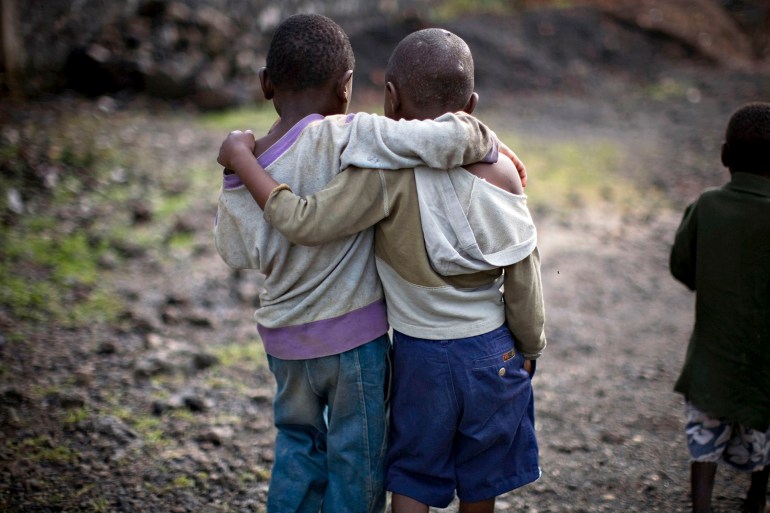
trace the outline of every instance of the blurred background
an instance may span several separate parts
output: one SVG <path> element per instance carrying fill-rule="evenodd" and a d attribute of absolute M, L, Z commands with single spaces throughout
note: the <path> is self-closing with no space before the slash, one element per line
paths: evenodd
<path fill-rule="evenodd" d="M 406 34 L 424 27 L 444 27 L 465 39 L 473 52 L 480 103 L 476 113 L 527 163 L 527 200 L 537 224 L 547 311 L 548 346 L 534 379 L 543 478 L 498 500 L 498 512 L 689 512 L 689 486 L 681 398 L 672 393 L 692 324 L 692 295 L 668 275 L 668 251 L 683 208 L 705 188 L 723 184 L 729 178 L 718 157 L 729 114 L 746 101 L 770 101 L 770 3 L 766 0 L 360 0 L 267 2 L 260 0 L 0 0 L 0 512 L 262 512 L 273 458 L 272 380 L 252 318 L 262 281 L 257 273 L 231 270 L 219 259 L 211 237 L 222 176 L 215 156 L 228 131 L 248 128 L 264 134 L 275 120 L 275 110 L 259 94 L 257 76 L 274 28 L 291 13 L 318 12 L 334 18 L 350 36 L 356 58 L 352 111 L 381 112 L 384 69 L 390 52 Z M 719 472 L 715 495 L 716 512 L 739 511 L 747 476 Z"/>
<path fill-rule="evenodd" d="M 3 32 L 0 66 L 3 90 L 31 94 L 69 89 L 93 96 L 131 91 L 168 99 L 184 98 L 202 108 L 228 107 L 255 100 L 254 75 L 263 62 L 272 31 L 283 18 L 296 12 L 318 12 L 334 19 L 350 34 L 358 61 L 357 85 L 378 90 L 382 85 L 382 70 L 392 47 L 407 33 L 426 26 L 444 25 L 466 38 L 476 55 L 479 90 L 513 92 L 590 88 L 599 77 L 587 70 L 595 67 L 653 83 L 672 61 L 694 61 L 744 70 L 768 66 L 770 39 L 768 4 L 761 0 L 576 0 L 445 0 L 352 0 L 331 2 L 290 0 L 279 2 L 255 0 L 133 0 L 118 2 L 105 0 L 41 1 L 3 0 L 1 16 Z"/>

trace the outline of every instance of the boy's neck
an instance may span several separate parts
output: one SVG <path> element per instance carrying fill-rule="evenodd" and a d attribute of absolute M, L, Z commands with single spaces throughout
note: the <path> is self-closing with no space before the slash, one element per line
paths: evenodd
<path fill-rule="evenodd" d="M 258 140 L 255 151 L 255 155 L 260 155 L 285 134 L 295 125 L 307 116 L 314 114 L 319 114 L 326 116 L 346 113 L 347 105 L 328 97 L 325 91 L 309 90 L 304 90 L 299 92 L 289 92 L 277 93 L 273 99 L 275 108 L 280 117 L 278 121 L 270 130 L 268 134 Z"/>

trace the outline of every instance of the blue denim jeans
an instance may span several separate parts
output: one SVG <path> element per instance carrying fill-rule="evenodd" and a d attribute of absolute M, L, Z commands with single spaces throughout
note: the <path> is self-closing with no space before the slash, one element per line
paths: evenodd
<path fill-rule="evenodd" d="M 276 429 L 275 457 L 268 496 L 267 513 L 376 513 L 385 510 L 384 461 L 387 439 L 387 406 L 386 387 L 390 369 L 389 361 L 390 341 L 386 335 L 339 355 L 305 360 L 284 360 L 268 356 L 269 366 L 277 382 L 274 411 Z"/>

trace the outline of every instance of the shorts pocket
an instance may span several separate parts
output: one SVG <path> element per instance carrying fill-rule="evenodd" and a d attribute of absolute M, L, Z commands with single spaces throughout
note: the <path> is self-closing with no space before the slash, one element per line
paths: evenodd
<path fill-rule="evenodd" d="M 531 392 L 531 382 L 528 374 L 523 367 L 523 356 L 519 354 L 512 348 L 492 356 L 485 357 L 474 360 L 469 379 L 470 400 L 474 404 L 472 416 L 479 422 L 485 423 L 494 416 L 502 415 L 505 419 L 513 412 L 524 408 Z M 521 416 L 514 413 L 514 417 Z"/>
<path fill-rule="evenodd" d="M 512 360 L 517 360 L 518 354 L 514 346 L 509 348 L 509 349 L 502 352 L 498 352 L 495 354 L 474 359 L 472 367 L 474 371 L 484 369 L 491 367 L 499 367 L 508 366 Z"/>

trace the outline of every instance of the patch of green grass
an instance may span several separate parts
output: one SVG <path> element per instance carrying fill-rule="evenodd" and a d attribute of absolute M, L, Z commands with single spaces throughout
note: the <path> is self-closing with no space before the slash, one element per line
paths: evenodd
<path fill-rule="evenodd" d="M 132 419 L 131 424 L 145 443 L 152 447 L 160 449 L 173 445 L 173 440 L 166 435 L 163 426 L 163 422 L 160 418 L 152 416 L 138 416 Z"/>
<path fill-rule="evenodd" d="M 29 124 L 0 139 L 0 190 L 14 189 L 22 199 L 24 211 L 15 217 L 8 214 L 0 225 L 0 306 L 17 319 L 41 325 L 53 322 L 74 327 L 115 318 L 120 305 L 104 288 L 95 293 L 101 278 L 100 260 L 107 246 L 103 239 L 90 227 L 108 222 L 104 212 L 114 211 L 114 206 L 104 197 L 112 187 L 125 187 L 111 183 L 107 175 L 117 156 L 116 152 L 101 141 L 101 125 L 87 116 L 74 115 L 51 120 L 50 124 Z M 0 208 L 8 208 L 6 195 L 2 195 Z"/>
<path fill-rule="evenodd" d="M 649 86 L 644 89 L 643 93 L 651 99 L 655 101 L 662 102 L 669 101 L 673 99 L 682 99 L 686 98 L 688 89 L 690 89 L 689 85 L 676 79 L 668 77 L 664 77 L 656 83 Z"/>
<path fill-rule="evenodd" d="M 92 508 L 95 513 L 107 513 L 110 509 L 111 504 L 110 501 L 104 498 L 95 498 L 97 499 L 92 499 L 90 503 Z"/>
<path fill-rule="evenodd" d="M 513 12 L 515 8 L 514 5 L 521 2 L 501 0 L 450 0 L 439 3 L 435 9 L 434 16 L 439 20 L 450 20 L 471 13 L 477 14 L 486 13 L 500 14 Z"/>
<path fill-rule="evenodd" d="M 260 340 L 253 340 L 248 342 L 236 342 L 223 345 L 212 348 L 212 353 L 219 358 L 222 366 L 231 367 L 241 366 L 258 367 L 265 367 L 267 364 L 267 358 Z"/>
<path fill-rule="evenodd" d="M 568 0 L 552 0 L 549 2 L 537 2 L 534 4 L 526 0 L 445 0 L 437 5 L 433 14 L 437 20 L 450 20 L 468 14 L 508 14 L 545 7 L 554 8 L 567 8 L 574 7 L 575 2 Z"/>
<path fill-rule="evenodd" d="M 191 488 L 195 487 L 196 483 L 195 479 L 192 477 L 184 475 L 176 476 L 172 481 L 169 486 L 170 489 L 184 489 Z"/>
<path fill-rule="evenodd" d="M 619 172 L 626 156 L 623 147 L 611 141 L 602 139 L 570 140 L 524 138 L 509 134 L 502 134 L 500 138 L 513 148 L 517 148 L 527 166 L 528 184 L 526 191 L 529 207 L 543 208 L 556 213 L 592 206 L 597 207 L 608 206 L 625 211 L 637 210 L 643 204 L 643 197 L 634 183 Z M 649 201 L 649 193 L 644 200 Z"/>
<path fill-rule="evenodd" d="M 14 227 L 0 225 L 0 239 L 2 246 L 0 253 L 0 282 L 4 283 L 0 290 L 0 306 L 6 307 L 15 317 L 31 321 L 56 321 L 67 326 L 76 326 L 99 320 L 108 321 L 114 319 L 120 309 L 120 301 L 103 289 L 95 290 L 100 275 L 99 260 L 106 247 L 104 243 L 91 240 L 85 231 L 63 234 L 49 228 L 52 224 L 50 218 L 42 217 L 23 219 Z"/>
<path fill-rule="evenodd" d="M 35 462 L 45 462 L 65 464 L 72 464 L 77 462 L 79 456 L 78 452 L 64 445 L 55 443 L 49 436 L 42 435 L 35 437 L 26 439 L 20 442 L 17 447 L 26 457 Z"/>
<path fill-rule="evenodd" d="M 76 425 L 86 420 L 89 416 L 90 412 L 86 407 L 80 407 L 67 410 L 64 415 L 63 422 L 70 425 Z"/>
<path fill-rule="evenodd" d="M 249 129 L 258 135 L 267 132 L 274 122 L 277 120 L 278 116 L 274 109 L 272 102 L 264 102 L 253 106 L 204 114 L 199 117 L 202 127 L 220 131 L 224 134 L 234 130 L 244 130 Z"/>

